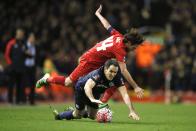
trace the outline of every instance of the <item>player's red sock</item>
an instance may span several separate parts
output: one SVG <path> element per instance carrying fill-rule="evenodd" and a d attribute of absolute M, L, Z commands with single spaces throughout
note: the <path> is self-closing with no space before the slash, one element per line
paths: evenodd
<path fill-rule="evenodd" d="M 116 88 L 114 87 L 110 87 L 112 88 L 107 89 L 104 93 L 101 99 L 102 102 L 105 103 L 109 100 L 116 90 Z"/>
<path fill-rule="evenodd" d="M 66 77 L 64 76 L 55 76 L 53 77 L 49 77 L 47 80 L 48 83 L 52 84 L 56 84 L 63 85 L 64 87 L 65 83 L 64 85 Z"/>

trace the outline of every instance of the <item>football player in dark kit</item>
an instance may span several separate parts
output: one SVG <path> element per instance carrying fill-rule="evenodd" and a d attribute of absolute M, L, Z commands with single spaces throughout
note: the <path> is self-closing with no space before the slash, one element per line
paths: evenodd
<path fill-rule="evenodd" d="M 135 120 L 139 120 L 140 119 L 138 115 L 136 113 L 131 102 L 126 88 L 124 84 L 124 81 L 121 74 L 118 63 L 116 60 L 108 60 L 104 65 L 96 70 L 93 71 L 86 75 L 87 76 L 80 77 L 75 86 L 75 110 L 71 110 L 59 113 L 55 110 L 54 112 L 56 120 L 60 120 L 65 119 L 69 120 L 74 119 L 81 119 L 84 114 L 87 111 L 87 117 L 91 119 L 95 119 L 98 107 L 98 104 L 103 104 L 99 99 L 106 89 L 110 88 L 115 86 L 122 96 L 123 100 L 130 110 L 129 117 Z M 85 110 L 85 106 L 86 108 L 87 110 Z"/>

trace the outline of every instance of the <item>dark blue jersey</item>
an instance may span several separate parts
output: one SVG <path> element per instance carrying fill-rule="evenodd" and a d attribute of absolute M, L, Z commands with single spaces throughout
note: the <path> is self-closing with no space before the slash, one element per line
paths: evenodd
<path fill-rule="evenodd" d="M 95 87 L 93 87 L 92 91 L 95 98 L 100 97 L 100 96 L 107 88 L 114 87 L 118 88 L 119 87 L 124 85 L 124 81 L 120 71 L 120 69 L 117 74 L 114 78 L 114 79 L 110 81 L 111 80 L 107 80 L 107 78 L 105 76 L 104 72 L 104 68 L 103 66 L 98 69 L 91 72 L 85 76 L 84 77 L 80 77 L 78 81 L 75 86 L 76 90 L 84 91 L 84 87 L 88 79 L 92 79 L 96 84 Z"/>

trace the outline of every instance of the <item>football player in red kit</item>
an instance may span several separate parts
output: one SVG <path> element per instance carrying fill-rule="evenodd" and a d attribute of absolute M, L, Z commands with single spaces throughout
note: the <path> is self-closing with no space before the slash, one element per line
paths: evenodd
<path fill-rule="evenodd" d="M 106 19 L 101 15 L 102 5 L 100 5 L 100 7 L 96 10 L 95 14 L 101 22 L 106 29 L 110 32 L 111 36 L 104 40 L 98 43 L 93 47 L 82 55 L 80 58 L 79 64 L 71 74 L 67 77 L 63 76 L 59 76 L 51 77 L 47 74 L 43 77 L 36 83 L 36 87 L 39 88 L 46 85 L 53 83 L 56 84 L 60 84 L 66 86 L 73 86 L 73 85 L 79 78 L 79 77 L 83 76 L 96 69 L 97 69 L 103 65 L 109 59 L 114 58 L 117 60 L 120 67 L 122 73 L 124 77 L 127 81 L 134 89 L 134 90 L 138 97 L 142 97 L 143 95 L 143 89 L 138 86 L 128 71 L 125 62 L 125 57 L 129 51 L 133 50 L 144 41 L 142 36 L 138 33 L 136 29 L 131 29 L 127 34 L 123 35 L 113 28 L 112 27 Z M 116 89 L 115 87 L 108 90 L 106 90 L 102 98 L 101 99 L 102 102 L 107 102 L 112 95 Z"/>

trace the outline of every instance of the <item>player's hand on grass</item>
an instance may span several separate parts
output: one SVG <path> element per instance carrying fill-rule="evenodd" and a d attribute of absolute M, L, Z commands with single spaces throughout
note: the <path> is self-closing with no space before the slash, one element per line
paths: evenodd
<path fill-rule="evenodd" d="M 134 90 L 138 98 L 142 98 L 144 94 L 144 90 L 142 88 L 138 87 L 137 86 Z"/>
<path fill-rule="evenodd" d="M 97 10 L 96 10 L 95 14 L 97 15 L 101 13 L 102 9 L 102 5 L 101 4 Z"/>
<path fill-rule="evenodd" d="M 140 117 L 133 111 L 131 111 L 129 115 L 129 118 L 132 118 L 134 120 L 140 120 Z"/>
<path fill-rule="evenodd" d="M 93 99 L 91 99 L 91 102 L 99 104 L 103 104 L 103 102 L 99 100 Z"/>

